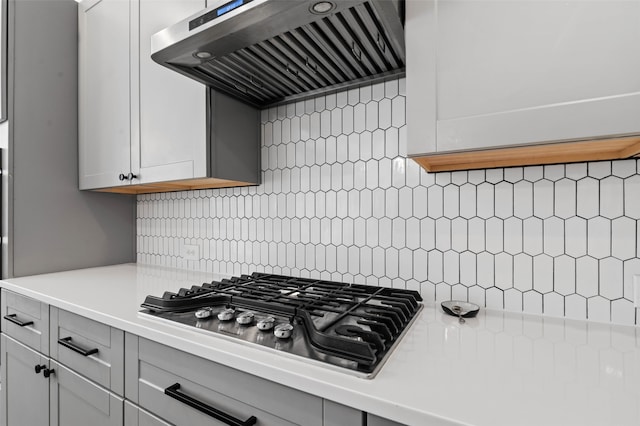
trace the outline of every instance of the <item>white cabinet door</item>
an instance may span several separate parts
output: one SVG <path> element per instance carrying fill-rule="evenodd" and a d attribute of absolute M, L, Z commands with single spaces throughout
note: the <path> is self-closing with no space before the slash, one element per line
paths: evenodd
<path fill-rule="evenodd" d="M 130 171 L 130 145 L 131 140 L 130 117 L 130 45 L 129 30 L 130 2 L 126 0 L 88 0 L 79 4 L 79 183 L 81 189 L 98 188 L 128 184 L 128 180 L 120 181 L 119 174 L 127 175 Z"/>
<path fill-rule="evenodd" d="M 534 0 L 491 1 L 485 0 L 443 0 L 437 1 L 407 0 L 407 73 L 409 154 L 479 149 L 640 134 L 640 1 L 610 0 L 542 1 Z"/>
<path fill-rule="evenodd" d="M 153 34 L 205 8 L 205 0 L 139 0 L 138 5 L 133 17 L 133 34 L 138 43 L 138 63 L 133 63 L 132 98 L 132 115 L 133 129 L 132 154 L 133 173 L 139 176 L 139 183 L 145 183 L 202 177 L 207 176 L 206 107 L 206 89 L 203 85 L 154 62 L 151 58 L 151 38 Z"/>

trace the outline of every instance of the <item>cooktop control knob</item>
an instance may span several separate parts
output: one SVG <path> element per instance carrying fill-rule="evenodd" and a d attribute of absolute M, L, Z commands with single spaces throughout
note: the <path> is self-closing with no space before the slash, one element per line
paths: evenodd
<path fill-rule="evenodd" d="M 218 313 L 217 318 L 221 321 L 229 321 L 233 319 L 235 314 L 235 310 L 230 308 L 228 308 Z"/>
<path fill-rule="evenodd" d="M 276 338 L 281 339 L 287 339 L 291 337 L 293 329 L 293 325 L 292 325 L 288 323 L 284 323 L 282 324 L 278 324 L 274 329 L 274 334 Z"/>
<path fill-rule="evenodd" d="M 204 319 L 209 318 L 212 314 L 212 309 L 207 307 L 207 308 L 198 309 L 195 313 L 195 317 L 199 319 Z"/>
<path fill-rule="evenodd" d="M 272 330 L 275 324 L 275 318 L 270 316 L 269 316 L 258 321 L 256 325 L 259 330 L 263 331 L 267 331 Z"/>
<path fill-rule="evenodd" d="M 239 314 L 236 318 L 236 322 L 241 325 L 248 325 L 252 323 L 254 318 L 254 316 L 253 312 L 247 311 Z"/>

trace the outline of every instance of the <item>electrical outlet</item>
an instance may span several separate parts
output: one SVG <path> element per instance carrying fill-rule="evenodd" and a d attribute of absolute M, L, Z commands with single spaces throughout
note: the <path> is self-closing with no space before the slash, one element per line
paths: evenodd
<path fill-rule="evenodd" d="M 188 245 L 186 244 L 182 246 L 181 255 L 183 259 L 188 260 L 196 261 L 200 260 L 199 247 L 200 246 L 194 245 Z"/>

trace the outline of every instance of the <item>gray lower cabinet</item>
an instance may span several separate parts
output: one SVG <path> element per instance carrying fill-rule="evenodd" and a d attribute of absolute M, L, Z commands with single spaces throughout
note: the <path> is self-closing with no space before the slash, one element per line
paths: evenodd
<path fill-rule="evenodd" d="M 2 333 L 0 338 L 2 350 L 1 357 L 2 396 L 0 404 L 0 411 L 2 415 L 0 419 L 0 426 L 49 426 L 49 400 L 50 394 L 49 379 L 43 376 L 50 366 L 49 359 Z M 40 367 L 37 374 L 36 366 Z"/>
<path fill-rule="evenodd" d="M 323 400 L 323 426 L 355 426 L 366 425 L 364 421 L 366 414 L 359 410 L 327 400 Z"/>
<path fill-rule="evenodd" d="M 254 424 L 258 426 L 399 426 L 397 423 L 273 382 L 113 328 L 100 323 L 14 293 L 3 291 L 2 306 L 3 317 L 0 344 L 0 426 L 208 426 L 238 424 Z M 51 357 L 42 354 L 45 350 Z"/>
<path fill-rule="evenodd" d="M 52 360 L 51 365 L 55 371 L 51 378 L 50 405 L 49 404 L 51 426 L 122 426 L 124 403 L 123 399 Z"/>
<path fill-rule="evenodd" d="M 390 420 L 369 414 L 367 414 L 367 421 L 366 425 L 369 426 L 403 426 L 403 424 Z"/>
<path fill-rule="evenodd" d="M 324 407 L 323 426 L 404 426 L 403 424 L 357 410 L 353 408 L 327 400 L 324 400 Z"/>
<path fill-rule="evenodd" d="M 323 426 L 361 426 L 366 418 L 366 413 L 354 409 L 328 400 L 324 400 Z M 133 404 L 129 401 L 125 401 L 124 408 L 124 426 L 172 426 L 172 425 L 141 408 Z M 384 424 L 384 419 L 376 418 L 372 420 L 379 422 L 370 424 L 374 426 L 395 426 L 400 424 L 391 422 Z"/>
<path fill-rule="evenodd" d="M 323 400 L 318 397 L 275 383 L 160 344 L 137 336 L 126 335 L 125 374 L 125 394 L 127 399 L 136 402 L 142 408 L 173 424 L 194 426 L 229 425 L 234 419 L 241 424 L 255 416 L 255 426 L 285 426 L 290 425 L 323 426 Z"/>
<path fill-rule="evenodd" d="M 50 352 L 51 358 L 118 395 L 124 395 L 124 332 L 120 330 L 101 323 L 52 306 L 50 310 Z"/>
<path fill-rule="evenodd" d="M 3 289 L 1 303 L 0 302 L 2 332 L 36 351 L 45 355 L 49 355 L 49 305 L 28 297 L 9 291 Z"/>
<path fill-rule="evenodd" d="M 44 375 L 50 368 L 49 358 L 42 354 L 48 354 L 49 318 L 49 306 L 36 300 L 3 289 L 0 311 L 2 328 L 0 340 L 0 380 L 2 387 L 0 394 L 0 426 L 25 425 L 34 426 L 49 425 L 49 381 Z"/>
<path fill-rule="evenodd" d="M 146 411 L 140 408 L 128 401 L 125 401 L 124 410 L 124 426 L 173 426 L 168 423 Z"/>
<path fill-rule="evenodd" d="M 0 426 L 123 426 L 123 399 L 65 367 L 27 347 L 2 333 L 0 337 L 2 347 L 1 368 L 2 385 L 0 408 Z"/>
<path fill-rule="evenodd" d="M 400 424 L 367 414 L 359 410 L 269 381 L 131 334 L 125 334 L 125 394 L 127 401 L 125 405 L 125 426 L 166 426 L 171 424 L 193 426 L 242 424 L 255 417 L 255 426 L 285 426 L 289 425 L 322 426 L 399 426 Z"/>
<path fill-rule="evenodd" d="M 105 387 L 113 388 L 114 392 L 124 393 L 123 367 L 123 347 L 124 333 L 103 324 L 51 307 L 51 317 L 49 305 L 21 295 L 3 290 L 2 305 L 2 322 L 0 370 L 0 381 L 3 385 L 0 391 L 0 426 L 122 426 L 123 420 L 124 400 Z M 51 358 L 43 354 L 50 354 Z"/>

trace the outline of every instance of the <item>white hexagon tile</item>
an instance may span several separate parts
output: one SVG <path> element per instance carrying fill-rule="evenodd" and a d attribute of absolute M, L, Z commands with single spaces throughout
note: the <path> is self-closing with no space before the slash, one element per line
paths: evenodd
<path fill-rule="evenodd" d="M 400 79 L 278 107 L 262 111 L 262 186 L 140 195 L 137 204 L 137 256 L 140 263 L 236 274 L 260 271 L 376 285 L 406 287 L 418 290 L 428 302 L 460 297 L 493 308 L 633 325 L 639 322 L 633 303 L 633 275 L 640 274 L 640 186 L 639 159 L 428 174 L 406 157 L 405 80 Z M 179 256 L 184 243 L 200 246 L 201 260 L 187 262 Z"/>

